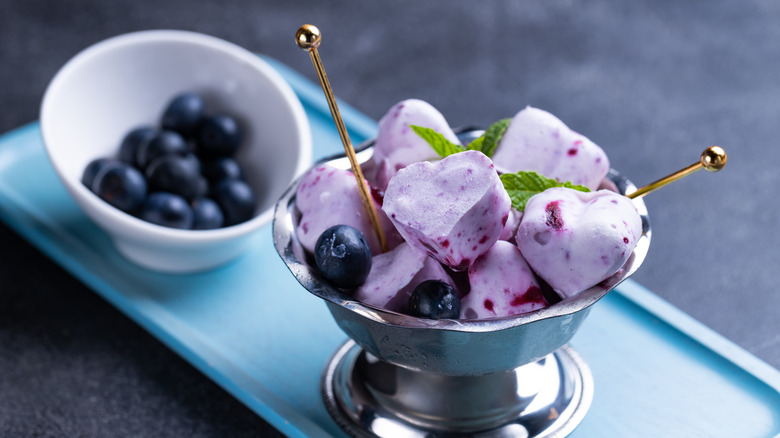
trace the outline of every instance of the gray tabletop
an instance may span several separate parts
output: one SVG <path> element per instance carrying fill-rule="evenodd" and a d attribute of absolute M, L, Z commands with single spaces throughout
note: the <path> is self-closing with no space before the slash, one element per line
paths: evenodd
<path fill-rule="evenodd" d="M 317 24 L 325 35 L 320 52 L 336 95 L 376 119 L 397 101 L 412 97 L 425 99 L 441 110 L 451 125 L 486 125 L 530 105 L 548 110 L 604 148 L 615 167 L 641 185 L 696 161 L 703 148 L 716 143 L 729 153 L 729 165 L 720 174 L 699 173 L 646 197 L 654 228 L 650 256 L 633 279 L 773 366 L 780 367 L 780 298 L 772 286 L 780 258 L 774 226 L 779 223 L 780 205 L 772 195 L 780 186 L 776 163 L 780 162 L 780 3 L 772 0 L 754 1 L 510 1 L 279 2 L 266 0 L 198 1 L 4 0 L 0 6 L 0 133 L 35 120 L 45 87 L 60 66 L 81 49 L 104 38 L 135 30 L 162 28 L 187 29 L 214 35 L 280 60 L 314 80 L 310 59 L 294 45 L 294 31 L 303 23 Z M 0 228 L 0 436 L 251 436 L 276 434 L 260 419 L 8 229 Z"/>

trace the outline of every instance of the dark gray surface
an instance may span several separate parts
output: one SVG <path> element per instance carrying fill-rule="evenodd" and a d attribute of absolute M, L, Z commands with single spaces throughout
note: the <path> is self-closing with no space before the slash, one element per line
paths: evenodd
<path fill-rule="evenodd" d="M 775 367 L 780 367 L 780 299 L 773 286 L 780 256 L 775 231 L 780 204 L 773 198 L 780 184 L 776 163 L 780 161 L 780 26 L 780 3 L 773 0 L 757 1 L 507 1 L 285 2 L 263 1 L 82 1 L 4 0 L 0 5 L 0 133 L 36 119 L 44 88 L 60 66 L 81 49 L 104 38 L 134 30 L 161 28 L 189 29 L 214 35 L 276 58 L 314 79 L 309 57 L 294 46 L 293 35 L 300 23 L 316 23 L 325 34 L 321 54 L 336 95 L 376 119 L 397 101 L 409 97 L 424 98 L 440 109 L 452 125 L 487 124 L 530 105 L 546 109 L 605 148 L 614 166 L 641 185 L 697 160 L 702 149 L 714 143 L 726 147 L 730 164 L 720 174 L 699 173 L 646 198 L 654 225 L 653 243 L 647 260 L 634 279 Z M 269 433 L 263 421 L 5 228 L 0 231 L 0 436 L 245 436 Z"/>

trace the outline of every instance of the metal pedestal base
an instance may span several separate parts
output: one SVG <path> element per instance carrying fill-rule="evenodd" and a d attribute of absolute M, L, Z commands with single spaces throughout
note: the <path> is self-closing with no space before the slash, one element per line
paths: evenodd
<path fill-rule="evenodd" d="M 413 371 L 384 362 L 365 352 L 352 341 L 347 341 L 333 356 L 323 374 L 322 383 L 323 398 L 330 414 L 343 430 L 354 437 L 418 438 L 443 437 L 565 437 L 580 423 L 591 404 L 593 392 L 593 381 L 588 367 L 571 348 L 565 346 L 540 360 L 509 371 L 478 376 L 450 376 Z"/>

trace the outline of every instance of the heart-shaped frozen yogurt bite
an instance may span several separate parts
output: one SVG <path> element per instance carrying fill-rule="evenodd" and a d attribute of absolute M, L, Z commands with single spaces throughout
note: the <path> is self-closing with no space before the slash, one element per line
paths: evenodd
<path fill-rule="evenodd" d="M 432 129 L 442 135 L 455 144 L 459 144 L 459 140 L 441 113 L 429 103 L 418 99 L 409 99 L 400 102 L 393 106 L 380 120 L 374 148 L 373 160 L 375 168 L 373 178 L 369 178 L 375 186 L 381 189 L 385 189 L 390 178 L 399 170 L 412 163 L 437 158 L 437 155 L 428 143 L 411 129 L 409 125 L 416 125 Z"/>
<path fill-rule="evenodd" d="M 314 168 L 303 178 L 296 193 L 296 206 L 301 214 L 299 225 L 296 229 L 296 234 L 302 246 L 312 254 L 318 238 L 324 231 L 334 225 L 349 225 L 359 230 L 364 236 L 369 244 L 372 254 L 380 254 L 380 246 L 369 217 L 365 210 L 355 178 L 351 171 L 337 168 L 324 164 Z M 384 214 L 380 211 L 378 203 L 374 200 L 380 223 L 385 233 L 389 247 L 393 247 L 402 241 L 401 237 Z"/>
<path fill-rule="evenodd" d="M 609 170 L 609 161 L 605 153 L 600 147 L 584 136 L 572 130 L 556 117 L 546 111 L 531 107 L 526 107 L 514 116 L 505 132 L 494 153 L 492 159 L 498 171 L 502 173 L 514 173 L 520 171 L 535 171 L 547 177 L 563 182 L 569 181 L 578 185 L 583 185 L 593 190 L 597 189 Z"/>
<path fill-rule="evenodd" d="M 401 170 L 391 179 L 385 193 L 383 209 L 404 239 L 411 245 L 427 253 L 454 270 L 465 270 L 481 255 L 487 251 L 499 237 L 507 220 L 510 208 L 510 199 L 500 180 L 490 159 L 481 152 L 468 151 L 451 155 L 439 162 L 420 162 L 412 164 Z"/>
<path fill-rule="evenodd" d="M 532 271 L 517 246 L 509 242 L 499 240 L 469 268 L 468 273 L 470 291 L 461 301 L 461 319 L 477 319 L 503 317 L 521 314 L 546 307 L 548 304 Z"/>
<path fill-rule="evenodd" d="M 642 220 L 630 199 L 608 190 L 587 193 L 565 188 L 552 188 L 530 198 L 526 206 L 516 237 L 517 245 L 531 268 L 557 292 L 564 297 L 569 297 L 601 282 L 616 273 L 628 259 L 642 234 Z"/>

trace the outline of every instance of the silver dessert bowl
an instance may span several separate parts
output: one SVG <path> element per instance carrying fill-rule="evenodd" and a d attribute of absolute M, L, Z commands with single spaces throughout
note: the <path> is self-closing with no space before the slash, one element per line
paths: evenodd
<path fill-rule="evenodd" d="M 352 340 L 338 350 L 323 374 L 323 394 L 329 410 L 343 428 L 354 436 L 425 436 L 429 433 L 488 436 L 560 436 L 571 431 L 581 420 L 592 399 L 592 379 L 586 365 L 567 344 L 589 313 L 590 307 L 638 269 L 647 254 L 651 233 L 646 206 L 640 198 L 632 200 L 642 219 L 643 233 L 629 259 L 616 274 L 597 285 L 542 309 L 511 317 L 477 320 L 434 320 L 414 317 L 371 306 L 354 300 L 349 294 L 330 285 L 313 267 L 312 258 L 297 241 L 295 231 L 300 216 L 295 209 L 295 195 L 301 179 L 297 179 L 278 201 L 273 222 L 274 245 L 286 265 L 303 287 L 324 301 L 338 325 Z M 610 170 L 608 177 L 623 195 L 637 189 L 633 184 L 617 172 Z M 364 163 L 371 158 L 373 141 L 359 146 L 358 161 Z M 347 157 L 340 155 L 321 160 L 335 167 L 349 169 Z M 459 134 L 465 142 L 481 134 L 480 130 L 466 129 Z M 393 430 L 383 426 L 389 419 L 394 422 Z"/>

